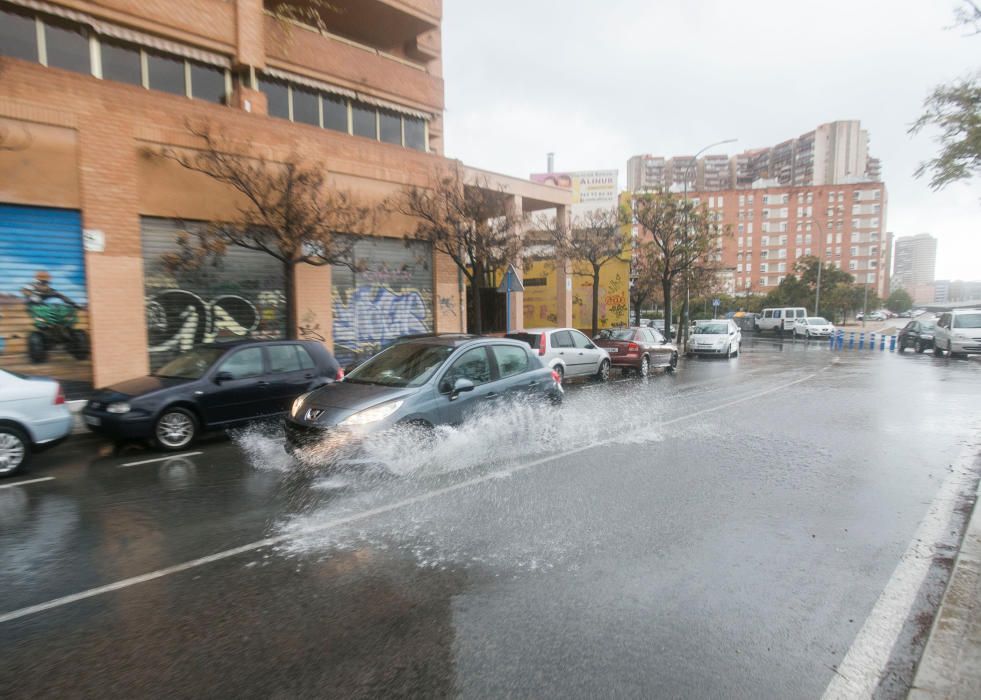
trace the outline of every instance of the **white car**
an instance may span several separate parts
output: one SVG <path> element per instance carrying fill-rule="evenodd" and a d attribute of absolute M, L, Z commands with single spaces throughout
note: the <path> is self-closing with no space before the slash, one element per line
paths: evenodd
<path fill-rule="evenodd" d="M 604 382 L 609 380 L 612 363 L 608 351 L 598 346 L 583 333 L 573 328 L 535 328 L 506 334 L 506 338 L 527 342 L 538 353 L 543 365 L 559 373 L 560 379 L 582 377 L 591 377 Z"/>
<path fill-rule="evenodd" d="M 68 435 L 72 427 L 72 417 L 65 402 L 65 397 L 59 383 L 50 379 L 20 375 L 6 370 L 0 370 L 0 477 L 14 474 L 26 468 L 34 449 L 55 443 Z"/>
<path fill-rule="evenodd" d="M 709 355 L 733 357 L 739 355 L 741 344 L 741 330 L 732 320 L 726 319 L 697 321 L 693 332 L 690 337 L 688 355 Z"/>
<path fill-rule="evenodd" d="M 964 356 L 981 353 L 981 309 L 957 309 L 941 314 L 937 320 L 934 331 L 934 354 L 942 357 L 945 351 L 950 357 Z"/>
<path fill-rule="evenodd" d="M 796 320 L 793 331 L 795 338 L 800 337 L 807 339 L 814 337 L 823 338 L 829 338 L 835 331 L 833 324 L 823 317 L 809 317 Z"/>

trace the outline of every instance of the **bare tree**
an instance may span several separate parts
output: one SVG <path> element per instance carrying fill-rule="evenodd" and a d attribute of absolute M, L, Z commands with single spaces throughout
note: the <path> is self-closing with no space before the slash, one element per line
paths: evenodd
<path fill-rule="evenodd" d="M 670 321 L 672 313 L 672 293 L 675 283 L 693 275 L 698 267 L 708 264 L 708 256 L 716 248 L 716 240 L 722 231 L 713 216 L 702 206 L 695 206 L 691 201 L 667 192 L 650 192 L 636 195 L 633 201 L 632 219 L 640 228 L 636 252 L 643 260 L 643 268 L 662 289 L 665 311 L 665 333 L 670 336 Z"/>
<path fill-rule="evenodd" d="M 348 192 L 336 189 L 328 182 L 322 165 L 305 163 L 295 153 L 281 161 L 272 161 L 217 134 L 207 125 L 200 127 L 188 125 L 188 129 L 201 143 L 201 149 L 184 151 L 166 148 L 156 153 L 191 171 L 203 174 L 238 194 L 235 212 L 228 220 L 210 221 L 180 239 L 179 251 L 164 261 L 171 268 L 190 268 L 210 258 L 223 255 L 230 245 L 267 254 L 282 263 L 286 290 L 287 335 L 296 338 L 298 317 L 295 301 L 295 271 L 298 264 L 317 266 L 339 264 L 354 267 L 353 248 L 358 236 L 372 230 L 380 207 L 358 204 Z"/>
<path fill-rule="evenodd" d="M 492 283 L 494 273 L 517 259 L 522 247 L 522 230 L 524 219 L 507 205 L 509 196 L 502 188 L 494 188 L 484 179 L 467 180 L 459 164 L 448 172 L 444 171 L 434 176 L 427 187 L 406 187 L 396 205 L 399 212 L 417 220 L 417 225 L 410 234 L 414 239 L 431 244 L 434 250 L 450 257 L 469 282 L 473 293 L 474 329 L 477 334 L 483 333 L 483 316 L 481 298 L 481 285 Z"/>
<path fill-rule="evenodd" d="M 598 331 L 600 274 L 603 267 L 616 260 L 629 261 L 629 238 L 617 209 L 596 209 L 575 217 L 570 228 L 554 217 L 543 217 L 538 220 L 538 229 L 546 235 L 554 256 L 571 261 L 573 265 L 573 274 L 592 278 L 592 299 L 591 334 L 595 336 Z M 575 263 L 582 263 L 589 269 L 584 272 L 577 271 Z"/>

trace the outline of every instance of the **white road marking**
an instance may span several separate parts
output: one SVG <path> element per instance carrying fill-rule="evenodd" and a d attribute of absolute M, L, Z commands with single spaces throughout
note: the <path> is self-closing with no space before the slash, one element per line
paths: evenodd
<path fill-rule="evenodd" d="M 0 624 L 157 579 L 266 547 L 272 546 L 296 536 L 296 532 L 267 538 L 168 567 L 38 604 L 0 614 Z M 496 471 L 375 508 L 321 523 L 306 530 L 304 534 L 321 531 L 367 519 L 490 481 L 495 480 L 604 445 L 616 442 L 616 437 L 548 456 L 502 471 Z M 662 422 L 664 426 L 718 411 L 780 391 L 814 378 L 817 374 L 813 373 L 796 380 L 763 391 Z"/>
<path fill-rule="evenodd" d="M 937 547 L 947 533 L 954 509 L 972 492 L 973 465 L 981 445 L 976 443 L 965 447 L 942 484 L 927 513 L 917 529 L 910 544 L 883 590 L 824 693 L 823 700 L 871 698 L 876 689 L 885 670 L 893 649 L 911 612 L 918 594 L 930 570 Z"/>
<path fill-rule="evenodd" d="M 0 489 L 10 488 L 20 486 L 53 480 L 56 478 L 49 476 L 47 477 L 43 477 L 11 483 L 0 484 Z"/>
<path fill-rule="evenodd" d="M 203 454 L 202 450 L 177 454 L 156 458 L 125 463 L 117 466 L 120 468 L 135 466 L 159 462 L 177 458 L 194 456 Z"/>

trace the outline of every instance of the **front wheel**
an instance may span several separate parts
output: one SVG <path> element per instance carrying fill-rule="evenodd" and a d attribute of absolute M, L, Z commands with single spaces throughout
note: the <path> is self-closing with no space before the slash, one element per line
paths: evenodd
<path fill-rule="evenodd" d="M 939 345 L 935 344 L 933 349 L 935 358 L 936 357 L 944 357 L 944 353 L 942 349 Z"/>
<path fill-rule="evenodd" d="M 668 371 L 673 372 L 677 369 L 679 358 L 679 354 L 676 352 L 674 352 L 671 357 L 669 365 L 667 369 Z"/>
<path fill-rule="evenodd" d="M 609 382 L 611 365 L 608 359 L 602 360 L 599 368 L 595 376 L 595 380 L 602 382 Z"/>
<path fill-rule="evenodd" d="M 26 467 L 30 457 L 30 444 L 26 436 L 20 429 L 9 426 L 0 426 L 0 477 L 12 475 L 21 471 Z"/>
<path fill-rule="evenodd" d="M 167 409 L 157 420 L 154 427 L 154 440 L 157 446 L 168 451 L 175 451 L 183 449 L 192 443 L 197 436 L 198 428 L 198 421 L 192 412 L 183 408 L 176 407 Z"/>
<path fill-rule="evenodd" d="M 78 329 L 71 329 L 69 333 L 68 351 L 76 360 L 84 360 L 88 358 L 90 345 L 88 335 L 85 331 Z"/>

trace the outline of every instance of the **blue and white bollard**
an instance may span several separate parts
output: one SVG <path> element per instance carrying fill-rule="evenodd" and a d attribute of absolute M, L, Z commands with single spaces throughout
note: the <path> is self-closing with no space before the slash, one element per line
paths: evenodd
<path fill-rule="evenodd" d="M 865 333 L 861 332 L 859 336 L 859 346 L 858 346 L 860 350 L 864 349 L 865 343 Z"/>
<path fill-rule="evenodd" d="M 897 340 L 896 336 L 890 336 L 890 344 L 889 351 L 891 352 L 895 352 L 896 350 L 896 346 Z"/>
<path fill-rule="evenodd" d="M 844 341 L 844 331 L 838 331 L 836 340 L 837 342 L 837 348 L 839 351 L 843 349 Z"/>
<path fill-rule="evenodd" d="M 886 338 L 884 334 L 880 336 L 880 351 L 884 351 L 885 349 Z"/>
<path fill-rule="evenodd" d="M 875 349 L 876 341 L 876 334 L 871 332 L 870 336 L 869 349 L 870 351 Z"/>
<path fill-rule="evenodd" d="M 855 332 L 853 331 L 849 333 L 849 342 L 848 346 L 850 350 L 854 349 L 855 343 Z"/>

